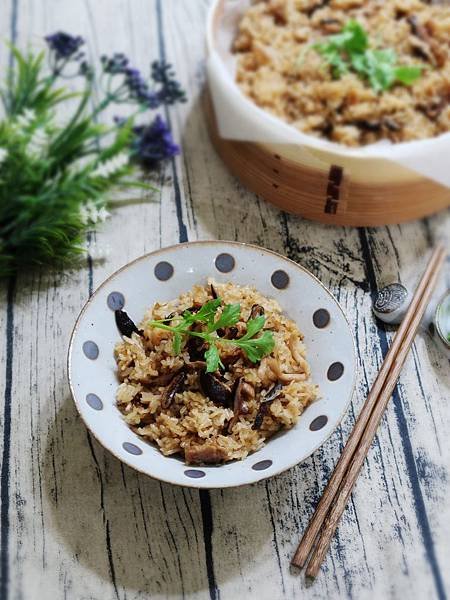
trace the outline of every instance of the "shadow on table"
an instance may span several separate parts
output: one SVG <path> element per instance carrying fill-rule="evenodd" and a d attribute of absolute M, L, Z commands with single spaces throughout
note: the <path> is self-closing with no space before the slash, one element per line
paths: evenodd
<path fill-rule="evenodd" d="M 83 590 L 90 595 L 89 586 L 95 582 L 79 578 L 85 569 L 78 570 L 76 563 L 80 562 L 114 588 L 116 597 L 120 588 L 136 590 L 149 595 L 183 595 L 204 590 L 204 596 L 209 597 L 208 588 L 215 583 L 210 579 L 216 577 L 218 585 L 235 575 L 237 570 L 245 571 L 245 555 L 236 554 L 236 540 L 230 539 L 234 528 L 240 527 L 239 536 L 248 537 L 249 560 L 253 561 L 264 546 L 270 552 L 270 540 L 273 533 L 270 522 L 262 522 L 259 511 L 247 510 L 252 497 L 266 493 L 262 487 L 258 493 L 258 486 L 214 492 L 214 512 L 210 505 L 212 494 L 161 483 L 138 473 L 124 465 L 100 446 L 87 431 L 76 411 L 71 398 L 67 397 L 61 407 L 48 434 L 43 469 L 43 479 L 57 536 L 68 548 L 73 560 L 69 576 L 73 578 L 80 598 Z M 212 544 L 213 554 L 225 557 L 213 567 L 209 566 L 205 556 L 205 548 Z M 211 540 L 214 522 L 222 532 L 227 531 L 226 539 Z M 227 556 L 227 550 L 231 545 L 233 557 Z"/>

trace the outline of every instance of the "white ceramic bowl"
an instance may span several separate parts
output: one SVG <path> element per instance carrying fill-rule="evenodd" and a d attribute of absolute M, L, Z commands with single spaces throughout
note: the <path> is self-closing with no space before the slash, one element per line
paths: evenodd
<path fill-rule="evenodd" d="M 70 343 L 68 359 L 69 382 L 76 406 L 87 427 L 101 444 L 126 464 L 157 479 L 175 484 L 201 488 L 219 488 L 249 484 L 282 472 L 307 458 L 325 441 L 341 421 L 351 399 L 355 384 L 356 360 L 354 341 L 349 325 L 339 304 L 317 278 L 295 263 L 273 252 L 254 246 L 233 242 L 208 241 L 181 244 L 157 251 L 137 259 L 116 272 L 101 285 L 86 304 L 77 320 Z M 123 306 L 132 319 L 139 322 L 147 308 L 156 301 L 166 301 L 174 298 L 197 283 L 205 282 L 209 276 L 218 281 L 253 285 L 266 296 L 276 298 L 289 317 L 295 320 L 304 335 L 313 380 L 320 386 L 321 398 L 308 407 L 294 428 L 276 435 L 262 449 L 243 460 L 219 466 L 189 467 L 179 458 L 163 456 L 155 446 L 146 442 L 127 426 L 115 404 L 115 395 L 118 384 L 113 349 L 121 337 L 115 325 L 114 310 Z"/>

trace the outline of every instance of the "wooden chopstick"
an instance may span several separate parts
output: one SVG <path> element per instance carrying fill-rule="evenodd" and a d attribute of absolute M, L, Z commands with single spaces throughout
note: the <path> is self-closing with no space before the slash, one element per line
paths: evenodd
<path fill-rule="evenodd" d="M 307 570 L 308 577 L 316 575 L 328 547 L 357 475 L 369 448 L 377 427 L 391 394 L 406 356 L 437 280 L 437 276 L 445 258 L 445 249 L 439 245 L 434 251 L 423 276 L 418 286 L 404 319 L 395 336 L 376 379 L 357 420 L 350 436 L 307 529 L 292 560 L 293 565 L 303 567 L 312 549 L 320 530 L 324 526 L 317 549 Z M 338 494 L 339 503 L 334 511 L 327 516 L 331 506 Z M 352 464 L 352 472 L 353 480 L 345 475 Z M 378 410 L 371 422 L 371 415 L 377 405 Z M 364 435 L 364 443 L 359 450 L 358 446 Z M 365 431 L 370 421 L 370 427 L 365 438 Z M 382 402 L 378 403 L 382 395 Z"/>

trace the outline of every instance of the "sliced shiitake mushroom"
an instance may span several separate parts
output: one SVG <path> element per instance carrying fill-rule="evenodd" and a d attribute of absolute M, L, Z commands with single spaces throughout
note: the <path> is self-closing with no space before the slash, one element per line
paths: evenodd
<path fill-rule="evenodd" d="M 203 339 L 195 336 L 189 336 L 186 345 L 186 349 L 188 353 L 191 362 L 204 360 L 204 355 L 207 348 L 205 343 Z M 191 331 L 201 331 L 201 324 L 195 324 L 191 326 Z"/>
<path fill-rule="evenodd" d="M 256 416 L 253 424 L 252 429 L 257 430 L 261 428 L 263 421 L 264 417 L 267 413 L 269 408 L 270 403 L 274 401 L 280 394 L 283 387 L 282 383 L 276 383 L 263 395 L 261 395 L 260 400 L 260 406 Z"/>
<path fill-rule="evenodd" d="M 239 334 L 239 330 L 238 328 L 234 326 L 229 326 L 231 327 L 223 328 L 219 328 L 217 331 L 217 335 L 222 338 L 227 339 L 236 339 Z"/>
<path fill-rule="evenodd" d="M 183 371 L 173 377 L 172 381 L 169 384 L 165 389 L 162 395 L 161 400 L 161 405 L 163 409 L 168 408 L 172 403 L 174 399 L 176 394 L 180 391 L 183 385 L 185 378 L 185 372 Z"/>
<path fill-rule="evenodd" d="M 218 405 L 228 407 L 231 405 L 232 397 L 232 393 L 229 387 L 218 379 L 214 374 L 205 371 L 201 371 L 199 379 L 201 387 L 205 395 L 214 403 Z"/>
<path fill-rule="evenodd" d="M 210 285 L 210 289 L 211 295 L 213 299 L 217 299 L 218 297 L 217 291 L 215 289 L 212 283 Z"/>
<path fill-rule="evenodd" d="M 382 126 L 381 120 L 376 120 L 358 119 L 350 123 L 356 126 L 365 131 L 372 132 L 379 132 Z"/>
<path fill-rule="evenodd" d="M 260 407 L 256 416 L 253 424 L 252 427 L 253 430 L 258 430 L 261 428 L 264 418 L 268 411 L 269 405 L 269 403 L 263 403 Z"/>
<path fill-rule="evenodd" d="M 443 67 L 446 60 L 446 53 L 441 48 L 425 26 L 420 23 L 416 15 L 411 15 L 406 18 L 411 28 L 412 34 L 419 40 L 413 40 L 412 43 L 413 48 L 418 55 L 427 60 L 434 66 Z"/>
<path fill-rule="evenodd" d="M 249 320 L 254 319 L 260 316 L 263 316 L 265 313 L 264 307 L 258 304 L 254 304 L 251 309 Z"/>
<path fill-rule="evenodd" d="M 131 337 L 132 333 L 136 333 L 142 336 L 144 331 L 138 329 L 135 324 L 124 310 L 115 310 L 115 318 L 116 324 L 121 334 L 126 337 Z"/>
<path fill-rule="evenodd" d="M 228 425 L 228 432 L 231 433 L 234 426 L 239 421 L 239 414 L 248 414 L 248 406 L 246 403 L 247 400 L 252 400 L 255 396 L 255 391 L 253 386 L 242 378 L 239 378 L 235 383 L 235 387 L 233 407 L 233 416 Z"/>
<path fill-rule="evenodd" d="M 131 404 L 135 406 L 137 406 L 139 405 L 142 398 L 142 391 L 141 393 L 140 391 L 136 393 L 131 400 Z"/>
<path fill-rule="evenodd" d="M 276 383 L 263 395 L 261 395 L 260 402 L 263 403 L 269 403 L 276 399 L 280 394 L 284 385 L 281 383 Z"/>
<path fill-rule="evenodd" d="M 172 312 L 164 319 L 163 324 L 168 325 L 170 325 L 170 323 L 174 318 L 177 314 L 176 312 Z"/>

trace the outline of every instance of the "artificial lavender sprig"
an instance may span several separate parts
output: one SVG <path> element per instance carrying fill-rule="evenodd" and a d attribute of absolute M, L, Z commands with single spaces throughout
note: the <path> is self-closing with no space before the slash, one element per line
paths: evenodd
<path fill-rule="evenodd" d="M 174 142 L 171 131 L 160 115 L 157 115 L 152 123 L 146 126 L 138 126 L 134 127 L 133 131 L 135 135 L 133 139 L 132 146 L 133 156 L 143 167 L 151 169 L 164 160 L 171 158 L 180 152 L 179 146 Z"/>
<path fill-rule="evenodd" d="M 85 252 L 86 233 L 108 218 L 107 200 L 113 190 L 135 188 L 154 189 L 136 176 L 136 164 L 153 169 L 161 161 L 172 157 L 180 151 L 166 123 L 161 116 L 152 114 L 148 124 L 136 124 L 137 115 L 162 106 L 184 101 L 185 96 L 170 66 L 162 62 L 153 63 L 150 79 L 144 78 L 123 53 L 102 60 L 102 81 L 104 85 L 104 97 L 95 105 L 92 92 L 95 69 L 87 60 L 82 49 L 84 38 L 61 32 L 46 36 L 51 73 L 45 74 L 42 53 L 24 55 L 16 48 L 11 48 L 16 62 L 4 89 L 0 89 L 0 99 L 4 105 L 5 118 L 0 123 L 0 278 L 30 265 L 62 265 L 73 262 L 75 257 Z M 109 106 L 116 103 L 133 105 L 132 114 L 110 126 L 100 125 L 98 116 Z M 62 126 L 57 113 L 60 105 L 73 96 L 80 96 L 78 105 Z M 81 76 L 85 82 L 85 90 L 80 94 L 60 86 L 61 80 Z"/>
<path fill-rule="evenodd" d="M 75 56 L 80 56 L 79 49 L 85 42 L 81 36 L 73 36 L 64 32 L 57 32 L 44 38 L 47 43 L 49 48 L 54 54 L 56 59 L 59 60 L 72 58 Z"/>

